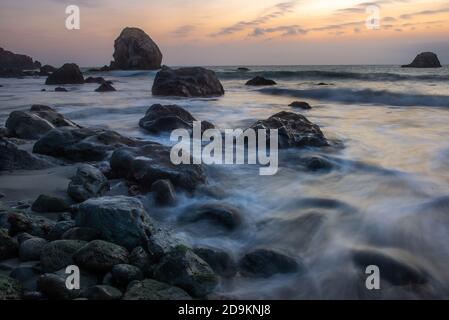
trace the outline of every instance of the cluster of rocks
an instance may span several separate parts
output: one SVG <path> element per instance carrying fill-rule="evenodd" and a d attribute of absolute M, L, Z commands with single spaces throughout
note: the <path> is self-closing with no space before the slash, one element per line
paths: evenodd
<path fill-rule="evenodd" d="M 0 77 L 19 77 L 26 76 L 28 71 L 41 68 L 41 63 L 37 61 L 33 61 L 31 57 L 24 55 L 14 53 L 0 48 Z"/>

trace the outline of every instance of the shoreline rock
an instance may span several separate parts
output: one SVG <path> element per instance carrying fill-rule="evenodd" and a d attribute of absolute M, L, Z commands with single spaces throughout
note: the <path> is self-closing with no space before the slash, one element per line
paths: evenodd
<path fill-rule="evenodd" d="M 252 79 L 248 81 L 247 81 L 245 85 L 250 86 L 270 86 L 278 84 L 273 80 L 269 79 L 259 76 L 257 76 Z"/>
<path fill-rule="evenodd" d="M 71 63 L 67 63 L 49 75 L 45 83 L 47 85 L 52 85 L 75 84 L 84 84 L 84 78 L 82 73 L 78 65 Z"/>
<path fill-rule="evenodd" d="M 432 52 L 424 52 L 417 55 L 411 64 L 400 66 L 403 68 L 440 68 L 442 67 L 440 62 L 436 54 Z"/>

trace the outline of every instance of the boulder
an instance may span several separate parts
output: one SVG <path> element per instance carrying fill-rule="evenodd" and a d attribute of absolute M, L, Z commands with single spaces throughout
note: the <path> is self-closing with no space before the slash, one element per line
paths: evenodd
<path fill-rule="evenodd" d="M 101 239 L 101 235 L 99 231 L 97 229 L 84 227 L 76 227 L 68 229 L 64 234 L 63 234 L 61 238 L 65 240 L 75 240 L 88 241 L 99 240 Z"/>
<path fill-rule="evenodd" d="M 72 220 L 67 220 L 65 221 L 58 221 L 51 230 L 46 238 L 50 240 L 51 241 L 58 240 L 62 238 L 63 234 L 72 228 L 75 227 L 75 222 Z"/>
<path fill-rule="evenodd" d="M 18 281 L 22 287 L 23 293 L 30 292 L 35 292 L 37 288 L 37 279 L 41 274 L 38 267 L 34 266 L 19 266 L 12 270 L 8 276 Z"/>
<path fill-rule="evenodd" d="M 267 278 L 276 274 L 302 272 L 304 268 L 302 264 L 298 263 L 295 259 L 273 250 L 261 249 L 257 249 L 245 255 L 239 262 L 239 270 L 242 275 L 246 277 L 258 277 Z"/>
<path fill-rule="evenodd" d="M 49 234 L 55 226 L 56 222 L 47 218 L 36 215 L 29 215 L 17 212 L 14 212 L 8 216 L 9 229 L 9 233 L 13 236 L 24 232 L 37 237 L 47 238 Z"/>
<path fill-rule="evenodd" d="M 137 184 L 143 190 L 149 190 L 152 184 L 158 180 L 165 179 L 169 179 L 175 187 L 179 187 L 188 191 L 192 191 L 199 185 L 206 183 L 206 176 L 202 165 L 192 164 L 181 164 L 177 165 L 173 164 L 170 158 L 171 148 L 156 144 L 150 144 L 139 148 L 120 148 L 113 153 L 110 162 L 112 172 L 116 177 L 125 178 Z"/>
<path fill-rule="evenodd" d="M 50 65 L 45 65 L 41 67 L 40 68 L 40 75 L 45 75 L 47 76 L 52 73 L 56 71 L 58 69 Z"/>
<path fill-rule="evenodd" d="M 0 261 L 8 259 L 17 257 L 18 253 L 18 250 L 19 246 L 17 240 L 13 238 L 8 234 L 8 230 L 4 229 L 0 229 Z"/>
<path fill-rule="evenodd" d="M 328 171 L 332 169 L 333 168 L 333 164 L 326 159 L 322 157 L 318 156 L 311 156 L 313 157 L 308 157 L 300 159 L 301 164 L 309 171 L 313 172 L 320 171 Z"/>
<path fill-rule="evenodd" d="M 134 281 L 138 281 L 143 279 L 143 275 L 141 270 L 137 267 L 132 265 L 126 264 L 118 264 L 113 267 L 111 271 L 112 279 L 114 284 L 119 288 L 126 288 L 130 282 Z"/>
<path fill-rule="evenodd" d="M 176 69 L 172 69 L 164 66 L 156 75 L 152 89 L 153 96 L 170 96 L 193 97 L 199 97 L 220 96 L 224 94 L 224 90 L 214 71 L 199 67 L 188 67 Z"/>
<path fill-rule="evenodd" d="M 45 213 L 51 213 L 64 212 L 70 210 L 70 205 L 67 201 L 67 200 L 57 197 L 46 195 L 40 195 L 33 203 L 32 208 L 31 208 L 34 212 Z"/>
<path fill-rule="evenodd" d="M 42 238 L 34 237 L 24 241 L 20 244 L 19 251 L 19 259 L 22 261 L 36 261 L 40 260 L 41 253 L 43 249 L 43 248 L 47 245 L 48 241 Z"/>
<path fill-rule="evenodd" d="M 133 139 L 125 137 L 113 131 L 100 129 L 78 128 L 72 128 L 65 127 L 53 129 L 35 143 L 33 150 L 34 153 L 48 155 L 53 157 L 82 162 L 87 161 L 98 161 L 102 160 L 112 151 L 123 146 L 136 146 L 142 144 Z"/>
<path fill-rule="evenodd" d="M 85 297 L 89 300 L 99 300 L 103 301 L 120 300 L 123 295 L 121 291 L 111 286 L 105 285 L 98 285 L 87 288 L 81 295 Z"/>
<path fill-rule="evenodd" d="M 65 268 L 70 265 L 74 265 L 75 263 L 74 256 L 80 249 L 86 245 L 86 242 L 82 241 L 72 240 L 58 240 L 49 243 L 43 247 L 40 257 L 41 267 L 44 272 L 53 272 Z"/>
<path fill-rule="evenodd" d="M 411 64 L 401 66 L 404 68 L 438 68 L 442 67 L 440 62 L 436 54 L 431 52 L 425 52 L 418 54 Z"/>
<path fill-rule="evenodd" d="M 175 204 L 177 200 L 176 196 L 176 192 L 170 180 L 166 179 L 164 180 L 158 180 L 154 182 L 151 186 L 151 192 L 153 192 L 155 201 L 158 205 L 171 205 Z"/>
<path fill-rule="evenodd" d="M 206 262 L 207 262 L 214 272 L 219 275 L 225 278 L 231 278 L 235 276 L 237 272 L 237 266 L 234 260 L 230 256 L 229 254 L 223 251 L 217 249 L 205 248 L 195 248 L 194 253 L 196 254 Z"/>
<path fill-rule="evenodd" d="M 308 110 L 313 108 L 306 102 L 300 101 L 299 101 L 295 101 L 289 104 L 289 106 L 296 108 L 301 108 L 299 109 Z"/>
<path fill-rule="evenodd" d="M 33 105 L 29 111 L 13 111 L 9 116 L 6 122 L 6 126 L 10 135 L 23 139 L 39 139 L 51 130 L 57 127 L 70 127 L 79 128 L 79 126 L 66 118 L 48 106 L 38 105 Z"/>
<path fill-rule="evenodd" d="M 81 267 L 94 272 L 102 273 L 109 272 L 115 265 L 128 263 L 128 259 L 129 253 L 125 248 L 115 244 L 101 240 L 94 240 L 78 250 L 74 256 L 74 262 Z"/>
<path fill-rule="evenodd" d="M 69 63 L 64 65 L 55 71 L 50 75 L 48 77 L 45 84 L 48 85 L 76 84 L 84 84 L 84 78 L 82 73 L 77 64 Z"/>
<path fill-rule="evenodd" d="M 0 274 L 0 301 L 5 300 L 19 300 L 21 297 L 22 289 L 18 281 L 4 275 Z"/>
<path fill-rule="evenodd" d="M 128 27 L 123 29 L 119 37 L 115 40 L 114 47 L 115 50 L 113 55 L 114 59 L 110 67 L 111 69 L 130 70 L 152 70 L 161 68 L 162 54 L 156 43 L 141 29 Z"/>
<path fill-rule="evenodd" d="M 80 227 L 87 227 L 97 229 L 104 240 L 112 242 L 131 250 L 138 246 L 147 245 L 147 240 L 152 231 L 152 224 L 141 202 L 134 198 L 122 196 L 106 197 L 90 199 L 78 205 L 76 216 L 76 225 Z"/>
<path fill-rule="evenodd" d="M 250 127 L 255 130 L 263 129 L 268 131 L 271 129 L 278 129 L 278 138 L 279 148 L 302 147 L 319 147 L 328 146 L 329 143 L 320 129 L 318 125 L 312 123 L 305 117 L 299 114 L 283 111 L 282 111 L 265 120 L 259 120 Z M 269 135 L 267 132 L 267 140 L 269 140 Z"/>
<path fill-rule="evenodd" d="M 212 292 L 218 283 L 218 278 L 208 264 L 194 253 L 191 249 L 183 246 L 177 246 L 164 256 L 162 258 L 160 263 L 154 269 L 154 279 L 182 288 L 195 297 L 204 297 Z"/>
<path fill-rule="evenodd" d="M 68 90 L 66 88 L 62 87 L 57 87 L 53 90 L 56 92 L 68 92 Z"/>
<path fill-rule="evenodd" d="M 241 216 L 239 210 L 231 205 L 215 203 L 198 205 L 188 207 L 183 214 L 179 215 L 178 221 L 183 224 L 199 222 L 200 221 L 208 221 L 212 222 L 215 226 L 219 226 L 224 228 L 230 231 L 234 230 L 240 226 L 242 222 Z"/>
<path fill-rule="evenodd" d="M 142 271 L 145 276 L 149 276 L 151 274 L 151 270 L 150 269 L 154 262 L 151 257 L 145 250 L 143 247 L 140 246 L 133 249 L 129 256 L 129 263 L 134 266 L 138 268 Z"/>
<path fill-rule="evenodd" d="M 92 83 L 101 84 L 107 81 L 102 77 L 89 77 L 85 79 L 85 83 Z"/>
<path fill-rule="evenodd" d="M 250 69 L 246 67 L 239 67 L 238 66 L 237 71 L 247 72 L 251 70 Z"/>
<path fill-rule="evenodd" d="M 8 141 L 0 138 L 0 171 L 25 170 L 37 170 L 49 168 L 54 165 L 49 161 L 40 157 L 34 155 L 24 150 L 20 150 L 15 144 Z"/>
<path fill-rule="evenodd" d="M 150 279 L 146 279 L 142 281 L 135 282 L 129 287 L 124 296 L 122 300 L 192 300 L 188 293 L 181 289 L 173 286 Z"/>
<path fill-rule="evenodd" d="M 268 86 L 275 85 L 278 84 L 274 81 L 270 79 L 266 79 L 266 78 L 259 76 L 257 76 L 252 79 L 246 82 L 246 85 L 249 86 Z"/>
<path fill-rule="evenodd" d="M 41 65 L 38 61 L 34 61 L 31 57 L 24 55 L 20 54 L 16 54 L 10 51 L 5 50 L 2 48 L 0 48 L 0 68 L 28 70 L 36 69 L 41 67 Z"/>
<path fill-rule="evenodd" d="M 95 167 L 87 164 L 83 164 L 78 167 L 76 174 L 72 177 L 68 187 L 67 193 L 74 201 L 78 202 L 82 202 L 91 198 L 100 197 L 111 188 L 107 179 L 100 170 Z"/>
<path fill-rule="evenodd" d="M 139 122 L 140 127 L 152 133 L 157 133 L 179 129 L 186 129 L 192 132 L 193 128 L 193 122 L 197 120 L 186 110 L 176 105 L 169 105 L 153 104 L 147 111 L 144 117 Z M 210 123 L 206 121 L 201 122 L 201 131 L 203 132 L 208 129 L 212 129 L 215 127 Z"/>
<path fill-rule="evenodd" d="M 104 82 L 94 91 L 99 92 L 112 92 L 117 90 L 109 83 L 105 82 Z"/>

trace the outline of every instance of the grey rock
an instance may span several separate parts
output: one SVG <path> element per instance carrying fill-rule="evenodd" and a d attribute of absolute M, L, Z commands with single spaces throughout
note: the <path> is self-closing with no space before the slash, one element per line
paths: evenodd
<path fill-rule="evenodd" d="M 38 269 L 34 267 L 30 267 L 24 266 L 22 267 L 18 267 L 12 270 L 12 271 L 9 276 L 10 277 L 18 281 L 22 287 L 23 291 L 32 291 L 30 292 L 36 291 L 37 287 L 37 280 L 38 278 L 41 274 Z"/>
<path fill-rule="evenodd" d="M 75 176 L 71 178 L 71 182 L 69 184 L 67 192 L 72 199 L 77 202 L 82 202 L 88 199 L 102 196 L 106 192 L 111 188 L 107 179 L 101 171 L 95 167 L 87 164 L 82 164 L 78 168 Z"/>
<path fill-rule="evenodd" d="M 295 101 L 291 103 L 288 105 L 295 108 L 299 108 L 305 110 L 309 110 L 313 108 L 307 102 L 299 101 Z"/>
<path fill-rule="evenodd" d="M 276 82 L 270 79 L 266 79 L 266 78 L 260 76 L 256 76 L 256 77 L 246 82 L 246 85 L 249 86 L 267 86 L 276 85 Z"/>
<path fill-rule="evenodd" d="M 123 300 L 192 300 L 188 293 L 181 289 L 173 286 L 150 279 L 145 279 L 145 280 L 133 283 L 128 289 L 123 298 Z"/>
<path fill-rule="evenodd" d="M 440 68 L 442 67 L 440 62 L 436 54 L 431 52 L 425 52 L 418 54 L 412 63 L 407 65 L 404 65 L 401 67 L 406 68 Z"/>
<path fill-rule="evenodd" d="M 28 215 L 18 212 L 14 212 L 8 216 L 8 222 L 10 226 L 9 233 L 12 235 L 14 235 L 25 232 L 37 237 L 47 238 L 49 234 L 54 227 L 55 226 L 55 222 L 47 218 L 36 215 Z"/>
<path fill-rule="evenodd" d="M 304 266 L 296 261 L 296 260 L 277 251 L 264 249 L 258 249 L 246 254 L 239 262 L 239 270 L 242 275 L 246 277 L 260 277 L 267 278 L 280 273 L 287 273 L 304 272 Z"/>
<path fill-rule="evenodd" d="M 195 248 L 194 253 L 196 254 L 206 262 L 207 262 L 214 272 L 219 275 L 225 278 L 230 278 L 235 276 L 237 272 L 237 265 L 230 255 L 224 251 L 216 249 L 206 248 Z"/>
<path fill-rule="evenodd" d="M 40 260 L 40 256 L 43 249 L 47 244 L 47 240 L 46 240 L 42 238 L 34 237 L 24 241 L 20 244 L 19 251 L 19 259 L 22 261 L 33 261 Z"/>
<path fill-rule="evenodd" d="M 179 216 L 178 221 L 183 224 L 189 223 L 193 223 L 201 221 L 210 221 L 214 223 L 214 225 L 219 226 L 231 231 L 234 230 L 240 226 L 242 222 L 241 215 L 238 209 L 232 206 L 225 204 L 213 203 L 196 206 L 192 206 L 187 208 L 183 214 Z"/>
<path fill-rule="evenodd" d="M 126 264 L 118 264 L 113 267 L 111 271 L 113 281 L 116 285 L 117 287 L 122 288 L 126 288 L 129 283 L 136 280 L 141 280 L 143 279 L 143 275 L 141 270 L 137 267 L 132 265 Z"/>
<path fill-rule="evenodd" d="M 62 87 L 57 87 L 53 90 L 56 92 L 68 92 L 68 90 L 66 88 Z"/>
<path fill-rule="evenodd" d="M 149 276 L 152 272 L 151 268 L 154 264 L 154 262 L 151 257 L 145 250 L 143 247 L 140 246 L 133 249 L 129 256 L 129 263 L 134 266 L 135 266 L 141 270 L 145 276 Z"/>
<path fill-rule="evenodd" d="M 34 155 L 24 150 L 20 150 L 15 144 L 1 138 L 0 139 L 0 171 L 25 170 L 37 170 L 49 168 L 55 165 L 47 160 L 40 157 Z"/>
<path fill-rule="evenodd" d="M 44 213 L 51 213 L 64 212 L 70 210 L 70 206 L 67 200 L 58 197 L 46 195 L 40 195 L 34 202 L 31 209 L 35 212 Z"/>
<path fill-rule="evenodd" d="M 164 180 L 158 180 L 154 182 L 151 186 L 151 192 L 153 192 L 156 203 L 160 205 L 171 205 L 175 204 L 177 200 L 176 196 L 176 192 L 170 180 L 166 179 Z"/>
<path fill-rule="evenodd" d="M 0 261 L 5 260 L 11 258 L 17 257 L 18 253 L 18 248 L 19 248 L 17 240 L 13 238 L 8 234 L 8 230 L 6 229 L 0 229 Z"/>
<path fill-rule="evenodd" d="M 60 221 L 56 223 L 46 238 L 52 241 L 61 239 L 64 233 L 75 226 L 75 221 L 73 220 L 70 220 L 66 221 Z"/>
<path fill-rule="evenodd" d="M 58 240 L 49 243 L 42 249 L 40 258 L 42 270 L 45 272 L 53 272 L 65 268 L 70 265 L 74 265 L 75 263 L 74 256 L 77 251 L 86 245 L 86 242 L 82 241 L 72 240 Z"/>
<path fill-rule="evenodd" d="M 62 235 L 62 239 L 71 240 L 91 241 L 95 240 L 99 240 L 101 239 L 101 235 L 99 231 L 97 229 L 84 227 L 76 227 L 68 230 Z"/>
<path fill-rule="evenodd" d="M 45 84 L 48 85 L 71 84 L 84 84 L 84 78 L 77 64 L 69 63 L 64 65 L 55 71 L 50 75 L 48 77 Z"/>
<path fill-rule="evenodd" d="M 75 253 L 74 259 L 77 265 L 88 270 L 95 272 L 104 273 L 110 271 L 116 264 L 127 264 L 129 253 L 125 248 L 112 243 L 100 240 L 94 240 L 83 247 Z"/>

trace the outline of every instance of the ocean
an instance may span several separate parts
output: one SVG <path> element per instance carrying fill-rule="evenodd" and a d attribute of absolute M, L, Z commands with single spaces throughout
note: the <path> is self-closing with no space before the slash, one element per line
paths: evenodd
<path fill-rule="evenodd" d="M 395 66 L 251 66 L 249 71 L 237 71 L 237 66 L 210 67 L 216 72 L 226 91 L 225 96 L 214 98 L 161 98 L 152 96 L 151 89 L 156 71 L 119 71 L 90 73 L 85 68 L 85 76 L 101 76 L 113 82 L 117 92 L 96 93 L 97 84 L 67 85 L 68 92 L 53 92 L 54 86 L 44 86 L 45 78 L 0 79 L 0 122 L 4 123 L 11 111 L 28 109 L 33 104 L 49 105 L 69 119 L 83 126 L 112 129 L 125 135 L 172 145 L 168 135 L 151 135 L 139 128 L 138 121 L 154 103 L 176 104 L 186 109 L 197 119 L 210 121 L 219 129 L 245 128 L 280 111 L 298 112 L 320 126 L 327 138 L 334 142 L 332 147 L 323 149 L 311 148 L 281 150 L 278 171 L 275 176 L 259 176 L 257 167 L 245 165 L 207 167 L 209 185 L 219 191 L 220 198 L 182 196 L 176 207 L 161 209 L 147 206 L 149 213 L 163 225 L 173 229 L 177 236 L 193 246 L 205 245 L 224 249 L 236 258 L 249 249 L 260 247 L 276 248 L 304 262 L 306 272 L 299 274 L 286 274 L 264 279 L 238 277 L 222 282 L 217 293 L 225 297 L 269 299 L 445 298 L 449 297 L 449 122 L 449 66 L 438 69 L 406 69 Z M 229 203 L 241 209 L 245 228 L 231 234 L 217 232 L 205 226 L 177 226 L 176 217 L 189 205 L 207 202 Z M 382 284 L 381 292 L 365 290 L 366 273 L 358 264 L 362 252 L 371 252 L 373 256 L 392 255 L 406 266 L 411 274 L 425 274 L 427 281 L 419 286 Z M 16 172 L 0 176 L 0 191 L 6 194 L 4 201 L 18 201 L 20 197 L 35 198 L 46 188 L 54 192 L 65 192 L 68 172 L 51 169 L 38 172 Z M 320 157 L 332 166 L 330 170 L 312 171 L 305 169 L 302 160 L 308 157 Z M 270 87 L 247 87 L 244 82 L 257 75 L 275 80 L 278 85 Z M 287 106 L 294 100 L 306 101 L 312 106 L 312 110 L 300 110 Z M 42 182 L 42 187 L 37 187 L 42 179 L 55 179 L 53 184 Z M 118 181 L 111 192 L 119 193 L 122 187 Z"/>

